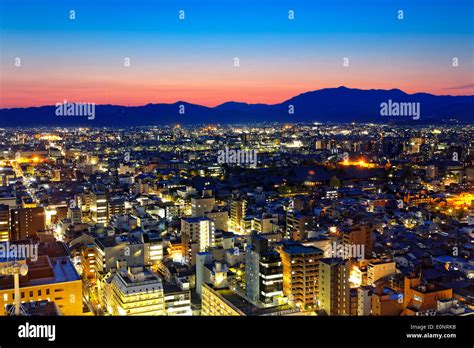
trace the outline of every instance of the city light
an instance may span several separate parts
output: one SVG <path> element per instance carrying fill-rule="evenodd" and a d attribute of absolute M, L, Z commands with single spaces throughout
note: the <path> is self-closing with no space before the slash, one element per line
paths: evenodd
<path fill-rule="evenodd" d="M 344 159 L 343 161 L 339 162 L 340 165 L 347 166 L 356 166 L 362 168 L 375 168 L 379 167 L 377 164 L 373 163 L 366 162 L 364 159 L 360 159 L 355 161 L 352 161 L 348 159 Z"/>
<path fill-rule="evenodd" d="M 137 347 L 149 341 L 161 346 L 247 346 L 332 347 L 428 345 L 473 346 L 467 318 L 474 319 L 474 83 L 473 1 L 215 1 L 68 1 L 0 1 L 0 316 L 4 316 L 0 346 L 92 345 Z"/>

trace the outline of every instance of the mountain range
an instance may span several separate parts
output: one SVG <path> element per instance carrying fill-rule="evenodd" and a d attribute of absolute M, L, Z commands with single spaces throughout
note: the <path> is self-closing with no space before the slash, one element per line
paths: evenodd
<path fill-rule="evenodd" d="M 0 127 L 66 126 L 134 126 L 179 124 L 225 124 L 271 122 L 331 122 L 336 123 L 359 122 L 385 123 L 389 122 L 402 123 L 435 123 L 455 121 L 462 123 L 474 123 L 474 96 L 457 96 L 445 95 L 441 96 L 424 93 L 408 94 L 398 89 L 385 90 L 375 89 L 365 90 L 339 87 L 316 90 L 304 93 L 278 104 L 250 104 L 232 101 L 213 107 L 208 107 L 179 101 L 172 104 L 159 103 L 140 106 L 96 105 L 94 119 L 89 119 L 84 116 L 56 116 L 56 105 L 36 107 L 0 109 Z M 381 116 L 381 103 L 419 103 L 420 111 L 419 120 L 409 116 Z"/>

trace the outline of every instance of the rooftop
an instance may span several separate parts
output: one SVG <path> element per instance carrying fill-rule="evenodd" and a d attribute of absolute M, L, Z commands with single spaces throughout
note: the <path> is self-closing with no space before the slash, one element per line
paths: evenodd
<path fill-rule="evenodd" d="M 69 257 L 60 257 L 52 260 L 48 255 L 40 255 L 35 262 L 31 261 L 27 261 L 28 269 L 28 274 L 25 276 L 20 276 L 20 287 L 36 286 L 40 285 L 65 282 L 78 281 L 81 279 Z M 9 276 L 2 276 L 0 279 L 0 290 L 13 289 L 13 277 Z"/>
<path fill-rule="evenodd" d="M 324 254 L 324 251 L 318 248 L 311 246 L 305 246 L 301 244 L 286 244 L 284 247 L 283 251 L 286 253 L 294 255 L 303 254 L 320 254 L 320 255 Z"/>

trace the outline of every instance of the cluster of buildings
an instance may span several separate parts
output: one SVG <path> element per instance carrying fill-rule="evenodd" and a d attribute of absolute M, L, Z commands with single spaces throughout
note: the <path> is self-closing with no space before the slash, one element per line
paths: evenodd
<path fill-rule="evenodd" d="M 0 246 L 0 315 L 13 314 L 16 305 L 25 315 L 226 315 L 249 316 L 302 315 L 334 316 L 468 315 L 474 312 L 474 126 L 398 126 L 363 124 L 314 124 L 278 124 L 219 126 L 110 128 L 104 129 L 84 128 L 0 129 Z M 217 154 L 226 148 L 258 152 L 258 165 L 222 163 Z M 28 268 L 16 279 L 8 269 L 25 264 Z M 13 250 L 33 250 L 26 256 Z"/>

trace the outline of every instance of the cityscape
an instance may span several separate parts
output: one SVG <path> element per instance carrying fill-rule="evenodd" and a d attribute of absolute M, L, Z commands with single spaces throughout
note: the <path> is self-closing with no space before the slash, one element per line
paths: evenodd
<path fill-rule="evenodd" d="M 326 346 L 337 347 L 421 345 L 438 346 L 472 346 L 474 310 L 474 6 L 473 0 L 355 0 L 237 0 L 152 0 L 114 1 L 0 0 L 0 323 L 0 348 L 52 345 L 73 347 L 140 346 L 146 341 L 175 346 Z"/>
<path fill-rule="evenodd" d="M 0 233 L 4 256 L 15 258 L 19 283 L 14 287 L 15 266 L 1 279 L 0 306 L 1 314 L 114 316 L 118 315 L 253 316 L 417 316 L 421 315 L 462 316 L 473 313 L 474 149 L 473 125 L 407 126 L 372 124 L 279 124 L 182 126 L 119 128 L 83 128 L 1 129 L 0 191 Z"/>

